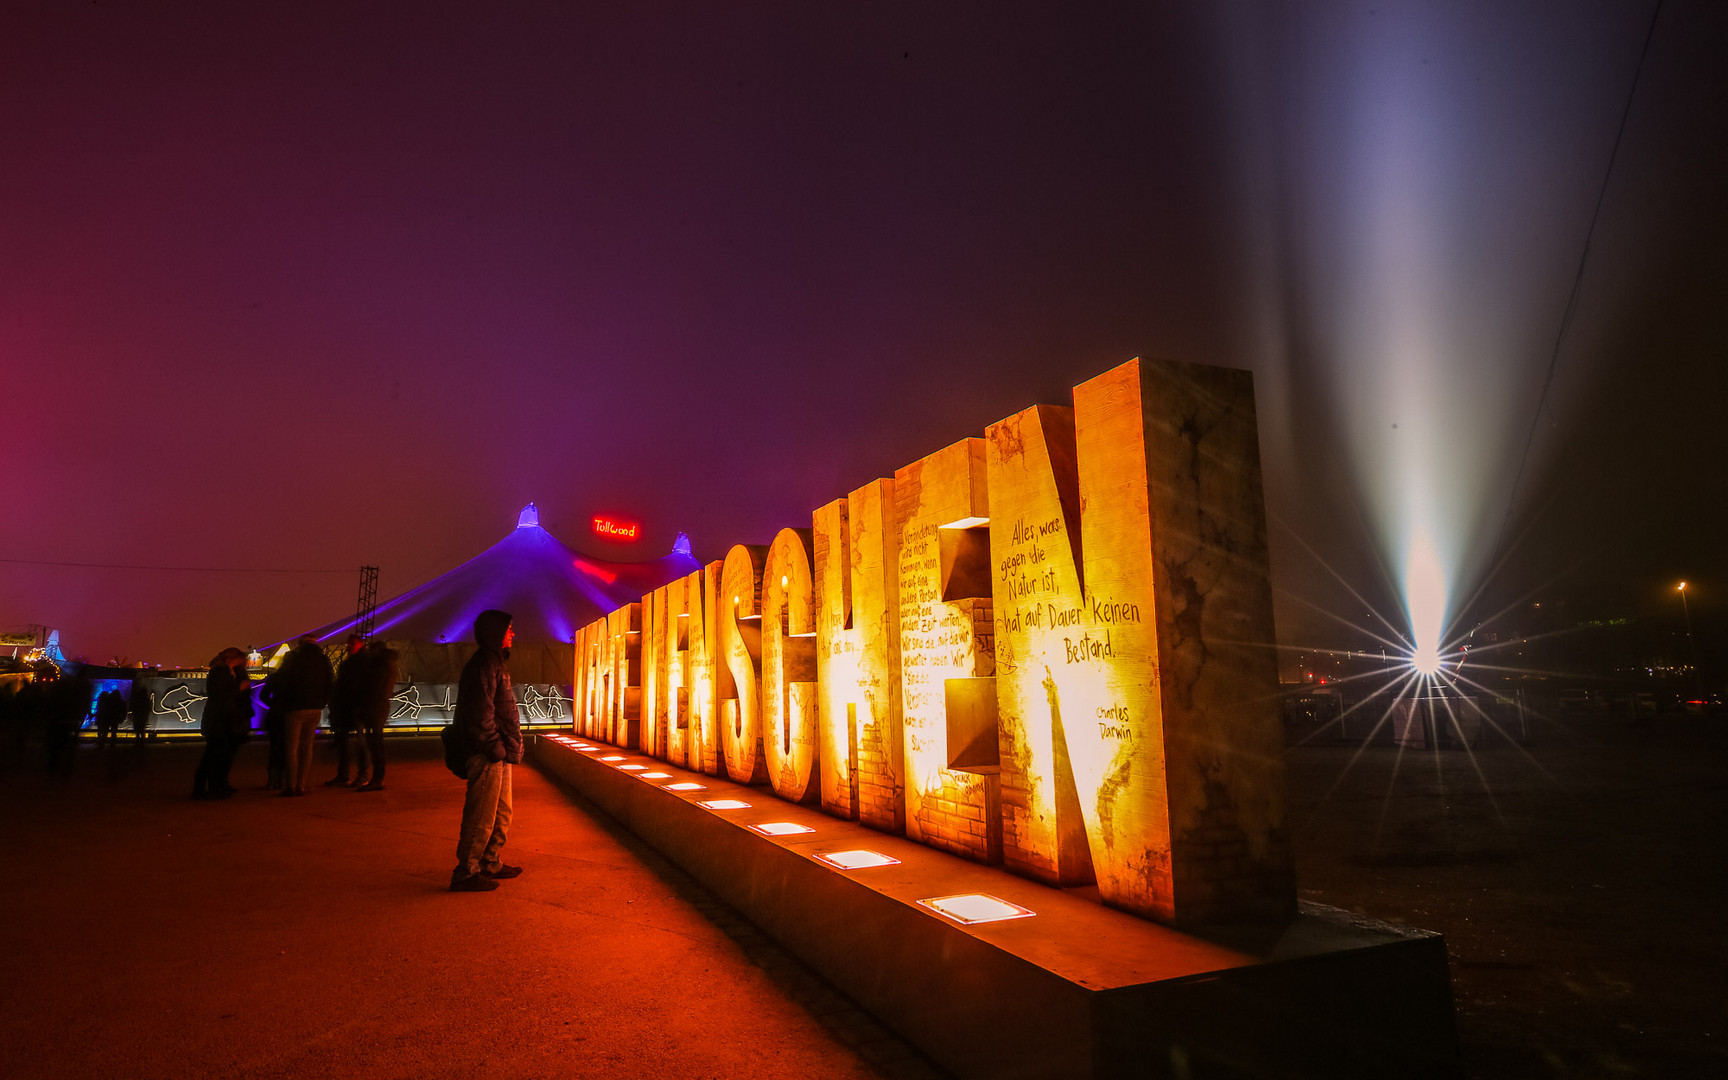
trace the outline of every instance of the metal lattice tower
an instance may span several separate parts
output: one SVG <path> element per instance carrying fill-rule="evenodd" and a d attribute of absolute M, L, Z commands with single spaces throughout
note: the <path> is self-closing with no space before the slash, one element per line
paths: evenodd
<path fill-rule="evenodd" d="M 355 626 L 355 632 L 368 640 L 374 634 L 377 603 L 377 589 L 379 568 L 375 566 L 362 566 L 360 570 L 360 578 Z"/>

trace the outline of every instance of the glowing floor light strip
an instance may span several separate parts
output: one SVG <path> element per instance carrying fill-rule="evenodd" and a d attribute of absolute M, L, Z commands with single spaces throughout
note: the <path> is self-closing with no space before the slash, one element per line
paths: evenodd
<path fill-rule="evenodd" d="M 679 783 L 666 785 L 666 790 L 679 791 L 694 791 L 705 790 L 705 785 L 692 782 L 681 782 Z"/>
<path fill-rule="evenodd" d="M 854 870 L 900 864 L 901 861 L 874 851 L 858 849 L 845 851 L 825 853 L 816 855 L 819 860 L 842 870 Z"/>
<path fill-rule="evenodd" d="M 600 748 L 584 745 L 582 745 L 575 748 L 582 752 L 596 752 Z"/>
<path fill-rule="evenodd" d="M 1036 914 L 1031 910 L 987 894 L 973 893 L 918 900 L 918 904 L 956 921 L 967 925 L 1029 917 Z"/>
<path fill-rule="evenodd" d="M 673 775 L 665 772 L 654 771 L 652 772 L 645 772 L 641 774 L 641 778 L 646 779 L 668 779 Z"/>
<path fill-rule="evenodd" d="M 645 770 L 647 766 L 640 764 L 624 764 L 617 767 L 623 771 L 638 771 Z"/>
<path fill-rule="evenodd" d="M 698 805 L 710 810 L 719 811 L 724 811 L 750 808 L 751 804 L 744 801 L 733 799 L 714 799 L 698 802 Z"/>
<path fill-rule="evenodd" d="M 772 822 L 749 825 L 751 830 L 767 836 L 780 836 L 814 832 L 814 828 L 790 822 Z"/>
<path fill-rule="evenodd" d="M 626 755 L 608 755 L 597 759 L 606 762 L 614 762 L 626 760 Z"/>

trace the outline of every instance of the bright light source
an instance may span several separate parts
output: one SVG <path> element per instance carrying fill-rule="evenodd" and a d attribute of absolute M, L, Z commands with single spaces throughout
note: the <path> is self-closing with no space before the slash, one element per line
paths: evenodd
<path fill-rule="evenodd" d="M 626 764 L 618 766 L 619 769 L 625 771 L 638 771 L 645 770 L 647 766 L 640 764 Z"/>
<path fill-rule="evenodd" d="M 599 760 L 607 762 L 613 762 L 626 760 L 626 755 L 610 755 L 601 757 Z"/>
<path fill-rule="evenodd" d="M 698 805 L 713 811 L 723 811 L 750 808 L 751 804 L 744 801 L 733 799 L 715 799 L 698 802 Z"/>
<path fill-rule="evenodd" d="M 768 836 L 780 836 L 814 832 L 815 830 L 810 827 L 790 822 L 770 822 L 772 823 L 750 824 L 749 829 Z"/>
<path fill-rule="evenodd" d="M 657 771 L 652 772 L 645 772 L 641 774 L 641 778 L 646 779 L 668 779 L 673 774 Z"/>
<path fill-rule="evenodd" d="M 596 752 L 599 748 L 587 745 L 580 745 L 576 747 L 580 752 Z"/>
<path fill-rule="evenodd" d="M 819 854 L 817 859 L 843 870 L 852 870 L 900 864 L 900 860 L 870 850 L 859 849 Z"/>
<path fill-rule="evenodd" d="M 682 782 L 678 783 L 666 785 L 666 790 L 681 791 L 690 791 L 705 790 L 705 785 L 692 782 Z"/>
<path fill-rule="evenodd" d="M 1022 918 L 1034 915 L 1033 911 L 990 895 L 973 893 L 918 900 L 918 904 L 963 924 L 972 924 Z"/>
<path fill-rule="evenodd" d="M 1418 649 L 1410 658 L 1409 662 L 1412 668 L 1422 675 L 1428 677 L 1434 677 L 1440 672 L 1442 665 L 1441 659 L 1437 650 L 1427 649 Z"/>
<path fill-rule="evenodd" d="M 1405 575 L 1405 601 L 1411 629 L 1413 648 L 1409 663 L 1421 674 L 1432 677 L 1441 669 L 1440 649 L 1444 626 L 1446 602 L 1446 583 L 1440 560 L 1426 532 L 1418 530 L 1412 538 L 1406 562 Z"/>

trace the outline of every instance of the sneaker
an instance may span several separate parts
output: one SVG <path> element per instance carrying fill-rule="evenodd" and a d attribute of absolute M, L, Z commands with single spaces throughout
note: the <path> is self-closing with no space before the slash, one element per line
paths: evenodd
<path fill-rule="evenodd" d="M 449 891 L 456 892 L 472 892 L 491 891 L 498 888 L 498 883 L 482 874 L 473 874 L 454 878 L 449 887 Z"/>
<path fill-rule="evenodd" d="M 384 790 L 384 784 L 379 781 L 371 781 L 359 786 L 354 790 L 365 792 Z"/>
<path fill-rule="evenodd" d="M 520 876 L 523 871 L 522 867 L 502 864 L 495 869 L 491 870 L 482 869 L 479 875 L 486 878 L 496 880 L 510 879 Z"/>
<path fill-rule="evenodd" d="M 346 776 L 342 775 L 338 776 L 324 782 L 324 786 L 329 786 L 333 787 L 340 786 L 349 786 L 350 782 Z"/>

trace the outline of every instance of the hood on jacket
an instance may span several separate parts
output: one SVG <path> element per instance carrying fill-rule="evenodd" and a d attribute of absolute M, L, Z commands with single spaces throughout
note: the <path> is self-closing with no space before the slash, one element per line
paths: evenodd
<path fill-rule="evenodd" d="M 474 625 L 475 639 L 479 646 L 503 653 L 504 649 L 503 641 L 505 634 L 514 619 L 508 612 L 488 608 L 476 617 Z"/>

